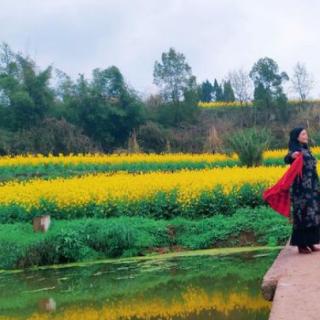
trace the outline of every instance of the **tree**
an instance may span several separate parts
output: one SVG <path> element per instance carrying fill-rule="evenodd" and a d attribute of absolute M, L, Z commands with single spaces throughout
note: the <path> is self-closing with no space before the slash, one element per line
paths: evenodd
<path fill-rule="evenodd" d="M 210 81 L 206 80 L 207 81 L 202 82 L 200 89 L 200 101 L 205 102 L 211 102 L 213 98 L 214 89 L 212 83 L 211 85 Z"/>
<path fill-rule="evenodd" d="M 140 147 L 137 140 L 137 135 L 135 130 L 133 130 L 129 137 L 128 142 L 128 152 L 131 153 L 139 153 L 141 152 Z"/>
<path fill-rule="evenodd" d="M 215 101 L 223 101 L 223 90 L 221 86 L 216 79 L 214 79 L 213 92 Z"/>
<path fill-rule="evenodd" d="M 254 92 L 254 96 L 255 102 L 259 105 L 269 108 L 277 104 L 283 103 L 287 100 L 286 96 L 283 91 L 282 85 L 283 81 L 289 80 L 288 75 L 284 72 L 279 73 L 279 68 L 276 62 L 270 58 L 266 57 L 258 60 L 254 65 L 250 72 L 250 77 L 253 81 L 255 88 Z"/>
<path fill-rule="evenodd" d="M 176 52 L 172 47 L 167 53 L 162 53 L 161 62 L 156 61 L 154 65 L 154 69 L 153 74 L 155 84 L 160 87 L 161 93 L 165 101 L 177 103 L 183 98 L 183 93 L 188 87 L 188 83 L 192 75 L 191 68 L 186 62 L 185 56 L 181 53 Z"/>
<path fill-rule="evenodd" d="M 255 116 L 255 123 L 257 118 L 257 109 L 261 107 L 260 111 L 265 117 L 264 121 L 272 120 L 278 117 L 278 118 L 287 123 L 290 115 L 287 102 L 288 100 L 286 95 L 283 91 L 283 87 L 282 86 L 283 82 L 289 80 L 288 75 L 284 72 L 280 72 L 277 63 L 270 58 L 266 57 L 258 60 L 254 65 L 249 74 L 254 84 L 254 104 L 257 108 L 254 108 Z"/>
<path fill-rule="evenodd" d="M 59 69 L 55 69 L 56 79 L 55 95 L 57 99 L 63 102 L 67 102 L 67 100 L 75 94 L 75 85 L 71 77 L 61 70 Z"/>
<path fill-rule="evenodd" d="M 94 69 L 92 73 L 93 77 L 92 85 L 94 90 L 104 98 L 116 102 L 123 98 L 126 94 L 128 89 L 124 80 L 123 76 L 120 71 L 116 66 L 112 66 L 108 68 L 103 70 L 98 68 Z"/>
<path fill-rule="evenodd" d="M 193 104 L 196 105 L 200 98 L 200 89 L 197 83 L 197 81 L 195 76 L 191 76 L 188 80 L 186 84 L 186 86 L 183 91 L 184 102 Z"/>
<path fill-rule="evenodd" d="M 312 75 L 307 72 L 306 66 L 302 63 L 298 62 L 295 66 L 293 76 L 291 81 L 293 90 L 298 94 L 299 98 L 302 102 L 306 100 L 312 89 L 314 85 L 314 80 Z"/>
<path fill-rule="evenodd" d="M 250 100 L 251 96 L 252 85 L 248 73 L 241 69 L 237 70 L 236 70 L 229 73 L 228 78 L 230 82 L 233 89 L 236 100 L 238 100 L 241 104 Z"/>
<path fill-rule="evenodd" d="M 225 81 L 223 84 L 223 101 L 231 102 L 235 101 L 235 97 L 233 89 L 231 85 L 230 81 Z"/>
<path fill-rule="evenodd" d="M 11 130 L 19 130 L 23 128 L 29 128 L 35 125 L 45 117 L 49 110 L 53 107 L 54 101 L 54 93 L 49 84 L 51 77 L 52 68 L 50 66 L 43 70 L 39 70 L 35 63 L 31 58 L 18 53 L 13 53 L 7 44 L 3 44 L 0 48 L 0 89 L 2 101 L 6 101 L 8 110 L 12 117 Z"/>
<path fill-rule="evenodd" d="M 66 114 L 70 116 L 69 120 L 73 123 L 82 128 L 84 133 L 99 144 L 102 149 L 109 152 L 118 147 L 125 147 L 132 131 L 138 128 L 145 120 L 143 104 L 133 91 L 129 89 L 119 69 L 114 66 L 104 69 L 94 69 L 92 73 L 92 81 L 87 80 L 81 74 L 75 85 L 74 94 L 68 101 L 69 106 L 66 109 Z"/>
<path fill-rule="evenodd" d="M 5 74 L 13 76 L 18 72 L 18 69 L 16 61 L 16 55 L 11 49 L 8 44 L 3 42 L 0 46 L 0 72 L 1 74 Z"/>

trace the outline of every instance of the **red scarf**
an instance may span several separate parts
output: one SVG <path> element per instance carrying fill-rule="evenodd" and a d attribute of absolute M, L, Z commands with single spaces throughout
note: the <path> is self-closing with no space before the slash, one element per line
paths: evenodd
<path fill-rule="evenodd" d="M 277 212 L 286 217 L 290 217 L 290 209 L 291 205 L 290 198 L 290 188 L 293 183 L 295 178 L 298 176 L 302 177 L 303 157 L 302 153 L 300 153 L 291 165 L 290 167 L 281 178 L 275 185 L 267 189 L 263 193 L 263 200 L 267 202 L 270 206 L 272 208 Z"/>

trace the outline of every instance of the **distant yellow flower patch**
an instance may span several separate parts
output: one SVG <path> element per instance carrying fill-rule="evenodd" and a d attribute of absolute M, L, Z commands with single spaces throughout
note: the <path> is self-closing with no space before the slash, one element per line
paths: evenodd
<path fill-rule="evenodd" d="M 227 107 L 225 108 L 232 107 L 249 107 L 253 106 L 253 102 L 251 101 L 245 101 L 241 103 L 240 101 L 217 101 L 205 102 L 201 101 L 197 103 L 200 108 L 214 109 L 217 108 L 222 108 Z M 289 99 L 288 104 L 294 106 L 294 105 L 298 105 L 302 103 L 301 100 L 290 100 Z M 303 102 L 303 104 L 319 104 L 320 100 L 308 100 Z"/>
<path fill-rule="evenodd" d="M 36 155 L 23 155 L 11 157 L 7 156 L 0 157 L 0 167 L 17 166 L 22 166 L 27 165 L 31 166 L 40 165 L 54 165 L 58 164 L 68 166 L 68 165 L 91 164 L 111 164 L 109 165 L 128 163 L 171 163 L 186 162 L 199 163 L 204 162 L 208 163 L 217 162 L 221 162 L 231 160 L 238 160 L 238 156 L 235 154 L 229 155 L 221 153 L 202 153 L 198 154 L 186 153 L 177 153 L 155 154 L 138 153 L 136 154 L 76 154 L 53 156 L 54 155 L 45 156 L 40 154 Z M 264 159 L 279 158 L 285 156 L 287 152 L 287 149 L 280 149 L 276 150 L 269 150 L 264 152 Z M 312 151 L 315 155 L 320 154 L 320 146 L 312 147 Z"/>
<path fill-rule="evenodd" d="M 131 163 L 159 163 L 182 162 L 210 162 L 230 160 L 231 159 L 236 160 L 238 159 L 236 155 L 229 156 L 225 154 L 200 153 L 202 154 L 180 153 L 155 154 L 137 153 L 139 154 L 79 154 L 75 155 L 71 154 L 66 156 L 62 155 L 56 156 L 51 155 L 47 156 L 40 155 L 34 155 L 18 156 L 12 157 L 8 156 L 0 157 L 0 166 L 40 165 L 39 164 L 47 165 L 52 164 L 75 165 L 80 164 L 108 164 Z"/>

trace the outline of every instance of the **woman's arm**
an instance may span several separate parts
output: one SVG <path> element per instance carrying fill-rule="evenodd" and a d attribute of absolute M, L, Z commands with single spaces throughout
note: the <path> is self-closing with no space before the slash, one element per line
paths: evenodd
<path fill-rule="evenodd" d="M 284 158 L 284 162 L 287 164 L 293 164 L 291 163 L 295 160 L 292 158 L 292 152 L 289 152 Z"/>
<path fill-rule="evenodd" d="M 301 152 L 295 151 L 296 152 L 289 151 L 289 152 L 284 158 L 284 162 L 287 164 L 292 164 L 292 163 L 298 155 Z"/>

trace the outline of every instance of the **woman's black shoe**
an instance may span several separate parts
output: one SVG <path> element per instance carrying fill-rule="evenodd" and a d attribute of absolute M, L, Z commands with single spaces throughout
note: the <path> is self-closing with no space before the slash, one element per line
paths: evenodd
<path fill-rule="evenodd" d="M 298 250 L 300 254 L 310 254 L 312 252 L 310 248 L 309 250 L 309 248 L 305 246 L 301 247 L 303 246 L 298 246 Z"/>

